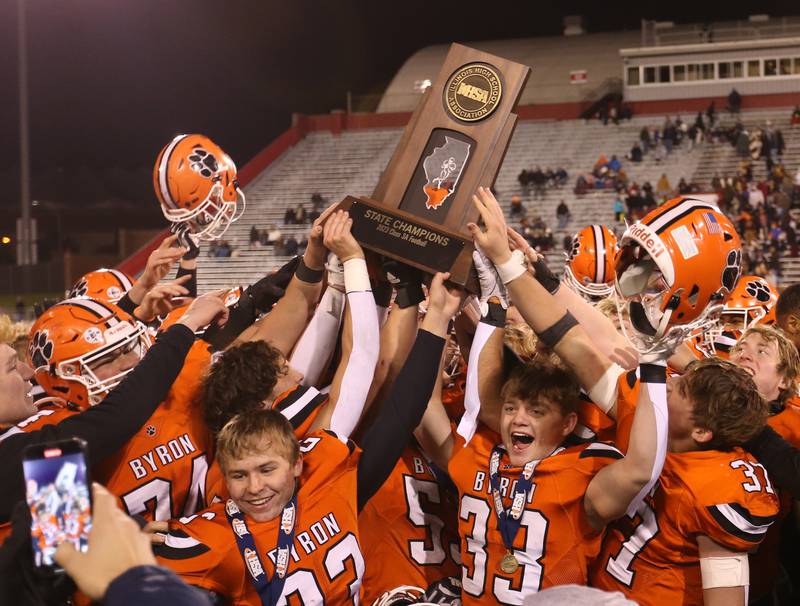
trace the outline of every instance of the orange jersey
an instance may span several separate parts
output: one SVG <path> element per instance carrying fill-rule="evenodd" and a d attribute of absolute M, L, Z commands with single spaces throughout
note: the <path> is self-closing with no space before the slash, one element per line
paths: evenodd
<path fill-rule="evenodd" d="M 624 517 L 610 526 L 604 539 L 601 554 L 592 567 L 591 581 L 593 586 L 610 591 L 620 591 L 642 606 L 661 606 L 666 604 L 703 605 L 703 593 L 696 536 L 705 535 L 723 547 L 736 552 L 746 552 L 759 545 L 778 511 L 778 501 L 765 470 L 750 454 L 739 448 L 729 452 L 703 451 L 668 454 L 659 481 L 633 517 Z"/>
<path fill-rule="evenodd" d="M 456 435 L 448 470 L 459 491 L 459 533 L 461 537 L 462 581 L 462 601 L 465 606 L 476 604 L 521 604 L 524 597 L 551 586 L 573 583 L 583 585 L 587 583 L 589 561 L 597 552 L 601 535 L 591 527 L 584 509 L 584 496 L 588 485 L 598 471 L 623 455 L 609 444 L 593 443 L 561 449 L 537 464 L 533 473 L 533 486 L 521 518 L 521 527 L 514 540 L 514 554 L 521 566 L 512 575 L 500 571 L 501 560 L 506 552 L 494 509 L 488 468 L 492 448 L 497 444 L 496 435 L 480 427 L 466 448 L 462 437 Z M 503 468 L 507 457 L 503 455 L 500 466 L 501 490 L 504 507 L 509 509 L 515 483 L 520 476 L 521 468 Z"/>
<path fill-rule="evenodd" d="M 53 404 L 47 404 L 42 406 L 35 414 L 7 430 L 3 435 L 3 439 L 20 432 L 28 433 L 39 430 L 48 425 L 56 425 L 65 419 L 81 412 L 78 409 L 70 406 L 61 406 Z"/>
<path fill-rule="evenodd" d="M 332 432 L 321 431 L 313 433 L 300 443 L 304 454 L 303 469 L 297 494 L 297 513 L 294 538 L 282 596 L 288 604 L 344 604 L 358 598 L 364 569 L 364 560 L 358 543 L 357 504 L 357 468 L 360 452 L 352 442 L 343 443 Z M 224 504 L 219 503 L 197 514 L 173 523 L 165 544 L 156 549 L 159 563 L 172 569 L 186 582 L 222 595 L 232 604 L 261 606 L 261 602 L 250 581 L 250 574 L 236 543 L 236 537 L 226 517 Z M 265 571 L 272 578 L 275 568 L 274 562 L 281 516 L 266 522 L 256 522 L 247 517 L 247 528 L 252 534 Z"/>
<path fill-rule="evenodd" d="M 211 438 L 202 419 L 198 395 L 202 379 L 210 364 L 211 357 L 207 343 L 197 340 L 187 355 L 182 369 L 164 400 L 136 434 L 116 454 L 99 464 L 95 470 L 95 478 L 116 495 L 127 513 L 141 515 L 148 520 L 161 520 L 190 515 L 207 505 L 207 472 L 213 452 Z"/>
<path fill-rule="evenodd" d="M 788 492 L 779 489 L 778 494 L 780 501 L 780 512 L 775 522 L 769 529 L 764 540 L 756 552 L 749 556 L 750 566 L 750 595 L 754 600 L 766 595 L 772 590 L 773 586 L 779 575 L 780 556 L 779 552 L 782 530 L 784 521 L 791 511 L 794 500 Z M 796 448 L 800 448 L 800 409 L 797 405 L 797 397 L 789 399 L 783 411 L 769 417 L 767 423 L 787 441 Z"/>
<path fill-rule="evenodd" d="M 460 569 L 452 555 L 452 550 L 458 551 L 458 540 L 455 531 L 455 505 L 442 488 L 424 456 L 415 445 L 408 445 L 386 481 L 360 512 L 358 520 L 364 559 L 372 564 L 367 568 L 363 583 L 365 604 L 370 604 L 388 590 L 404 585 L 426 588 L 431 582 L 456 574 Z"/>
<path fill-rule="evenodd" d="M 297 385 L 278 396 L 273 403 L 273 408 L 281 412 L 290 422 L 294 429 L 295 436 L 300 440 L 308 433 L 311 426 L 318 415 L 321 405 L 327 401 L 328 396 L 311 387 Z M 211 464 L 208 472 L 207 487 L 207 504 L 227 500 L 229 496 L 222 472 L 216 461 Z"/>

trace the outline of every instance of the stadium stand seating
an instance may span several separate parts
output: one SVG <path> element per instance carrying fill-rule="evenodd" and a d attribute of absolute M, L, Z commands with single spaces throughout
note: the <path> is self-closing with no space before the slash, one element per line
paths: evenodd
<path fill-rule="evenodd" d="M 697 182 L 706 191 L 714 173 L 735 174 L 739 161 L 734 148 L 726 143 L 704 144 L 691 152 L 678 147 L 665 159 L 657 163 L 650 153 L 638 164 L 624 161 L 624 155 L 628 152 L 643 126 L 662 126 L 664 115 L 635 117 L 618 125 L 579 120 L 547 121 L 522 121 L 518 125 L 496 183 L 498 198 L 507 209 L 512 194 L 523 194 L 516 177 L 523 168 L 563 166 L 569 173 L 568 183 L 561 188 L 548 189 L 542 198 L 534 200 L 532 194 L 522 195 L 528 214 L 539 214 L 554 231 L 555 248 L 547 255 L 551 268 L 560 271 L 564 257 L 560 247 L 563 236 L 593 222 L 613 224 L 613 190 L 595 190 L 581 196 L 572 193 L 577 174 L 590 172 L 599 155 L 618 155 L 631 183 L 649 181 L 654 184 L 664 172 L 674 188 L 681 177 Z M 248 243 L 251 226 L 264 230 L 272 223 L 278 224 L 285 237 L 293 233 L 299 241 L 308 230 L 308 225 L 283 225 L 284 212 L 302 202 L 309 211 L 311 195 L 317 191 L 330 201 L 338 201 L 348 194 L 369 196 L 390 158 L 402 133 L 402 129 L 366 129 L 347 131 L 335 135 L 325 131 L 311 133 L 272 164 L 246 188 L 247 208 L 243 217 L 231 227 L 225 238 L 235 248 L 235 257 L 213 258 L 201 253 L 198 276 L 200 291 L 238 284 L 248 284 L 287 259 L 274 255 L 271 246 L 250 248 Z M 800 162 L 800 132 L 788 128 L 789 108 L 743 112 L 740 118 L 749 129 L 770 121 L 783 131 L 787 146 L 783 159 L 787 169 L 793 173 Z M 556 230 L 555 208 L 562 198 L 569 204 L 572 218 L 565 231 Z M 763 161 L 753 163 L 755 178 L 763 178 L 765 169 Z M 794 263 L 789 261 L 785 278 L 800 276 L 800 262 L 794 274 Z M 732 123 L 733 117 L 723 113 L 722 124 Z M 693 121 L 694 115 L 683 114 L 684 121 Z"/>

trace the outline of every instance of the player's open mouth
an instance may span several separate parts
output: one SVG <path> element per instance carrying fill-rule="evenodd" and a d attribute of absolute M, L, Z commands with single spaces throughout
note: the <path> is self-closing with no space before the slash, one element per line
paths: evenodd
<path fill-rule="evenodd" d="M 521 451 L 525 449 L 532 444 L 534 440 L 533 436 L 523 433 L 519 432 L 515 432 L 511 434 L 511 440 L 513 449 L 517 451 Z"/>

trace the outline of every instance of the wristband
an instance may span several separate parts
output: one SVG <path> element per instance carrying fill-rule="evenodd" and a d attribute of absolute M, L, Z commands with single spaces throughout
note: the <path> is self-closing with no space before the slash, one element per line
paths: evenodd
<path fill-rule="evenodd" d="M 552 272 L 546 262 L 544 257 L 541 256 L 532 264 L 535 272 L 535 278 L 547 291 L 554 295 L 558 290 L 560 286 L 560 281 Z"/>
<path fill-rule="evenodd" d="M 547 347 L 552 350 L 561 340 L 569 330 L 579 323 L 568 310 L 559 320 L 538 335 L 540 341 Z"/>
<path fill-rule="evenodd" d="M 358 257 L 347 260 L 343 263 L 345 288 L 347 293 L 371 291 L 371 286 L 369 276 L 365 259 Z"/>
<path fill-rule="evenodd" d="M 525 263 L 525 258 L 523 254 L 520 250 L 513 251 L 509 260 L 499 265 L 494 265 L 503 284 L 507 284 L 525 273 L 527 270 Z"/>
<path fill-rule="evenodd" d="M 322 281 L 324 271 L 323 269 L 317 270 L 310 269 L 305 263 L 302 256 L 295 272 L 295 276 L 301 281 L 308 283 L 318 283 Z"/>
<path fill-rule="evenodd" d="M 642 363 L 639 365 L 640 375 L 640 381 L 644 383 L 658 384 L 656 383 L 665 384 L 666 382 L 666 361 L 661 360 L 661 361 Z"/>
<path fill-rule="evenodd" d="M 371 283 L 376 305 L 380 307 L 388 308 L 391 304 L 391 299 L 393 292 L 392 286 L 388 282 L 384 282 L 380 280 L 373 280 Z"/>
<path fill-rule="evenodd" d="M 507 311 L 500 302 L 495 302 L 490 299 L 487 305 L 487 310 L 480 321 L 498 328 L 504 328 L 506 319 Z"/>

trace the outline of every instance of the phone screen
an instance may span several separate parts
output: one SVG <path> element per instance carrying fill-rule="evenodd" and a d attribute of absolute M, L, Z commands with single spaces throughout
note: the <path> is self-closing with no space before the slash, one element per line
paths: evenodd
<path fill-rule="evenodd" d="M 32 516 L 31 535 L 35 562 L 37 566 L 56 566 L 54 555 L 59 544 L 66 541 L 72 543 L 77 550 L 86 551 L 88 544 L 88 534 L 91 528 L 91 505 L 85 457 L 82 451 L 74 452 L 69 443 L 58 443 L 42 447 L 35 458 L 29 455 L 23 460 L 27 500 Z"/>

